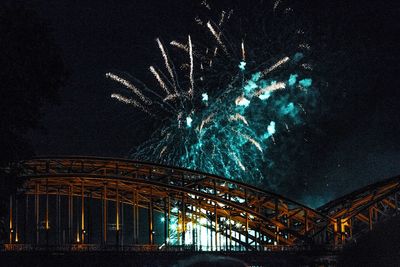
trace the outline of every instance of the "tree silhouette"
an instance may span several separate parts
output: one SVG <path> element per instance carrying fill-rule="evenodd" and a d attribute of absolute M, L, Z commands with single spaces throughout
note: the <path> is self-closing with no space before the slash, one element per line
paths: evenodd
<path fill-rule="evenodd" d="M 1 233 L 4 238 L 5 231 L 4 218 L 7 213 L 9 195 L 16 192 L 17 185 L 14 172 L 9 164 L 34 155 L 30 141 L 26 135 L 28 131 L 40 127 L 43 106 L 47 102 L 56 103 L 58 99 L 58 90 L 64 84 L 66 77 L 65 67 L 59 50 L 52 39 L 50 27 L 32 10 L 22 4 L 9 2 L 0 3 L 0 213 L 2 229 Z"/>

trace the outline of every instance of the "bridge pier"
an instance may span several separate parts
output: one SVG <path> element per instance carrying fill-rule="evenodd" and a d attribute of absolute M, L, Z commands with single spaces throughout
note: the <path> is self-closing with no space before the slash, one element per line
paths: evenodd
<path fill-rule="evenodd" d="M 48 183 L 48 179 L 46 179 L 45 191 L 46 197 L 45 217 L 45 232 L 46 246 L 49 246 L 49 211 L 49 200 Z"/>
<path fill-rule="evenodd" d="M 153 204 L 152 189 L 150 189 L 149 207 L 148 210 L 148 220 L 149 238 L 149 245 L 153 245 L 154 244 L 154 240 L 153 219 Z"/>
<path fill-rule="evenodd" d="M 56 201 L 56 241 L 57 245 L 61 245 L 60 231 L 61 227 L 61 208 L 60 191 L 60 187 L 57 188 Z"/>
<path fill-rule="evenodd" d="M 116 185 L 116 194 L 115 205 L 116 215 L 115 213 L 116 221 L 116 246 L 118 247 L 120 244 L 120 213 L 119 208 L 120 210 L 119 190 L 119 184 L 117 180 Z"/>
<path fill-rule="evenodd" d="M 169 231 L 168 227 L 169 223 L 169 200 L 167 204 L 168 197 L 164 197 L 163 201 L 164 203 L 163 225 L 164 229 L 164 243 L 166 247 L 168 244 Z"/>
<path fill-rule="evenodd" d="M 69 184 L 68 189 L 68 230 L 68 236 L 66 239 L 66 240 L 68 243 L 72 243 L 73 241 L 73 185 L 71 184 Z"/>
<path fill-rule="evenodd" d="M 139 214 L 137 190 L 135 188 L 132 193 L 132 207 L 133 215 L 132 213 L 133 221 L 133 244 L 138 244 L 139 222 Z"/>
<path fill-rule="evenodd" d="M 107 244 L 107 185 L 106 181 L 103 185 L 102 198 L 102 242 L 103 246 L 106 246 Z"/>
<path fill-rule="evenodd" d="M 82 178 L 81 183 L 81 218 L 80 233 L 81 237 L 80 240 L 83 245 L 85 242 L 85 235 L 86 231 L 85 224 L 85 192 L 84 181 Z"/>
<path fill-rule="evenodd" d="M 25 196 L 25 208 L 24 225 L 24 243 L 29 243 L 28 225 L 29 215 L 29 196 L 27 193 Z"/>
<path fill-rule="evenodd" d="M 181 214 L 182 220 L 181 224 L 182 240 L 182 246 L 185 246 L 185 241 L 186 237 L 185 232 L 186 234 L 186 206 L 184 196 L 185 195 L 181 194 Z M 184 179 L 182 175 L 182 180 L 183 182 L 183 178 Z M 184 183 L 184 182 L 181 183 L 185 184 Z"/>
<path fill-rule="evenodd" d="M 13 238 L 14 234 L 13 236 L 14 229 L 13 224 L 13 195 L 10 195 L 9 202 L 9 244 L 14 243 Z"/>
<path fill-rule="evenodd" d="M 35 215 L 36 241 L 36 245 L 39 245 L 40 239 L 40 224 L 39 226 L 40 220 L 40 208 L 39 189 L 40 185 L 37 181 L 35 184 Z"/>

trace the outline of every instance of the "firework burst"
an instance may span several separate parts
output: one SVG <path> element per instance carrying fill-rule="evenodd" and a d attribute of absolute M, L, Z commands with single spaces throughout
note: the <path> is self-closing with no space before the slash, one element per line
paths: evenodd
<path fill-rule="evenodd" d="M 311 47 L 301 38 L 302 30 L 295 31 L 286 51 L 284 42 L 280 52 L 274 55 L 265 51 L 271 51 L 271 44 L 261 37 L 265 35 L 254 32 L 247 33 L 236 42 L 234 37 L 229 35 L 229 21 L 234 20 L 235 13 L 231 10 L 220 13 L 217 22 L 196 17 L 197 24 L 208 34 L 207 45 L 196 43 L 196 37 L 189 35 L 182 41 L 172 40 L 169 49 L 158 37 L 156 41 L 163 61 L 163 67 L 150 66 L 149 69 L 158 84 L 158 88 L 151 89 L 145 84 L 134 78 L 127 79 L 114 73 L 107 73 L 106 76 L 127 88 L 127 94 L 112 93 L 112 97 L 120 102 L 132 105 L 139 110 L 148 114 L 162 122 L 160 127 L 147 142 L 135 149 L 131 156 L 132 158 L 193 169 L 247 182 L 256 183 L 263 180 L 272 186 L 276 179 L 274 175 L 276 155 L 271 156 L 270 149 L 275 146 L 290 146 L 282 141 L 278 142 L 276 136 L 288 136 L 297 128 L 306 122 L 306 114 L 314 110 L 317 96 L 311 77 L 312 64 L 306 61 L 306 56 Z M 170 55 L 170 50 L 180 54 L 181 62 L 176 62 Z M 273 15 L 278 16 L 280 1 L 273 3 Z M 282 13 L 286 14 L 288 10 L 284 9 Z"/>

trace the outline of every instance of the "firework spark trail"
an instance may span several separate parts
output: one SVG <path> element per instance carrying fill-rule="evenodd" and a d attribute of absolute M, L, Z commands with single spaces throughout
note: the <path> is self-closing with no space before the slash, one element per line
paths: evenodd
<path fill-rule="evenodd" d="M 143 91 L 141 91 L 135 86 L 130 82 L 112 73 L 106 73 L 106 77 L 111 79 L 120 83 L 129 89 L 143 101 L 143 105 L 134 99 L 125 97 L 119 94 L 113 94 L 112 97 L 123 103 L 130 104 L 151 115 L 154 116 L 156 115 L 150 111 L 150 108 L 146 108 L 144 105 L 149 107 L 154 104 L 153 102 L 157 103 L 159 108 L 169 113 L 174 113 L 175 108 L 167 103 L 168 109 L 167 109 L 153 97 L 153 101 L 144 95 Z M 131 77 L 135 82 L 143 87 L 145 91 L 156 97 L 161 100 L 164 100 L 161 96 L 152 90 L 151 90 L 143 83 L 138 79 Z"/>
<path fill-rule="evenodd" d="M 230 120 L 236 120 L 234 121 L 240 120 L 245 124 L 248 126 L 249 126 L 249 125 L 245 117 L 237 113 L 235 115 L 230 117 Z"/>
<path fill-rule="evenodd" d="M 221 13 L 221 18 L 218 25 L 219 25 L 220 28 L 224 22 L 225 17 L 225 13 L 227 12 L 223 11 Z"/>
<path fill-rule="evenodd" d="M 246 169 L 242 162 L 240 160 L 235 153 L 232 153 L 233 156 L 235 160 L 239 166 L 243 171 L 246 171 Z"/>
<path fill-rule="evenodd" d="M 159 155 L 161 158 L 162 156 L 166 150 L 167 148 L 167 146 L 164 146 L 161 151 Z"/>
<path fill-rule="evenodd" d="M 174 75 L 168 59 L 168 57 L 164 48 L 164 47 L 161 42 L 159 38 L 157 38 L 156 41 L 162 54 L 164 61 L 165 65 L 172 80 L 174 80 Z"/>
<path fill-rule="evenodd" d="M 217 33 L 213 26 L 212 26 L 210 21 L 208 21 L 207 24 L 207 26 L 210 31 L 216 40 L 219 45 L 220 45 L 226 54 L 228 54 L 227 48 L 226 47 L 222 41 L 219 33 Z"/>
<path fill-rule="evenodd" d="M 177 80 L 175 71 L 173 67 L 170 63 L 165 49 L 161 42 L 159 38 L 156 39 L 156 40 L 164 60 L 165 65 L 170 76 L 172 80 L 172 85 L 174 89 L 175 94 L 173 95 L 169 95 L 163 100 L 169 100 L 178 99 L 182 108 L 183 110 L 185 106 L 182 97 L 182 93 L 178 90 L 179 84 Z"/>
<path fill-rule="evenodd" d="M 163 97 L 153 90 L 152 90 L 145 84 L 139 80 L 134 77 L 131 77 L 134 81 L 136 84 L 141 85 L 142 89 L 143 88 L 142 92 L 147 92 L 154 97 L 152 97 L 154 103 L 152 103 L 153 109 L 156 108 L 164 111 L 168 113 L 176 114 L 177 110 L 174 106 L 164 100 L 164 97 Z M 165 104 L 168 108 L 167 108 L 163 105 Z M 161 101 L 157 101 L 158 98 Z M 149 107 L 150 109 L 150 104 Z"/>
<path fill-rule="evenodd" d="M 244 134 L 238 131 L 235 131 L 237 135 L 242 137 L 247 141 L 253 144 L 257 149 L 258 150 L 262 153 L 263 153 L 263 150 L 261 144 L 255 140 L 250 136 L 246 134 Z"/>
<path fill-rule="evenodd" d="M 156 40 L 162 55 L 163 59 L 164 59 L 164 63 L 166 67 L 171 79 L 172 79 L 173 86 L 175 93 L 175 95 L 179 96 L 181 94 L 178 91 L 177 85 L 175 77 L 174 72 L 169 62 L 169 60 L 166 51 L 159 38 L 156 39 Z"/>
<path fill-rule="evenodd" d="M 159 74 L 155 69 L 153 66 L 150 66 L 149 68 L 153 75 L 154 75 L 160 86 L 165 91 L 167 95 L 170 95 L 170 92 L 162 79 Z"/>
<path fill-rule="evenodd" d="M 181 49 L 187 52 L 189 52 L 189 48 L 185 45 L 174 40 L 175 41 L 171 41 L 170 44 L 171 45 Z"/>
<path fill-rule="evenodd" d="M 192 44 L 190 34 L 188 37 L 189 50 L 190 60 L 190 88 L 188 92 L 188 94 L 191 99 L 193 98 L 194 88 L 193 71 L 193 55 Z"/>
<path fill-rule="evenodd" d="M 242 39 L 241 46 L 242 56 L 242 60 L 245 62 L 246 61 L 246 57 L 245 50 L 244 42 Z"/>
<path fill-rule="evenodd" d="M 112 94 L 111 93 L 111 98 L 117 99 L 119 101 L 126 104 L 130 104 L 138 108 L 144 112 L 152 116 L 156 116 L 152 113 L 146 108 L 138 102 L 133 99 L 128 98 L 123 96 L 119 94 L 114 94 L 116 93 Z"/>
<path fill-rule="evenodd" d="M 250 102 L 248 99 L 247 99 L 242 95 L 240 96 L 238 96 L 235 100 L 236 107 L 237 106 L 248 106 Z"/>
<path fill-rule="evenodd" d="M 215 47 L 213 54 L 213 57 L 216 57 L 218 51 L 218 47 Z"/>
<path fill-rule="evenodd" d="M 106 77 L 107 77 L 122 84 L 126 87 L 132 90 L 145 104 L 150 105 L 152 104 L 152 101 L 143 95 L 141 91 L 128 81 L 112 73 L 106 73 Z"/>
<path fill-rule="evenodd" d="M 181 97 L 181 95 L 179 94 L 171 94 L 167 95 L 164 99 L 164 101 L 168 101 L 176 99 Z"/>
<path fill-rule="evenodd" d="M 199 128 L 199 132 L 201 132 L 204 126 L 205 125 L 210 122 L 212 118 L 215 114 L 216 113 L 213 113 L 209 115 L 206 119 L 202 120 L 202 121 Z"/>
<path fill-rule="evenodd" d="M 285 63 L 289 61 L 289 57 L 285 57 L 283 58 L 269 68 L 262 73 L 263 75 L 264 76 L 271 72 L 272 71 L 279 67 Z"/>
<path fill-rule="evenodd" d="M 279 89 L 284 89 L 286 86 L 287 85 L 283 82 L 279 82 L 270 85 L 266 87 L 261 89 L 254 94 L 257 96 L 259 96 L 263 94 L 263 93 L 272 92 Z"/>
<path fill-rule="evenodd" d="M 209 26 L 207 23 L 207 26 L 213 35 L 217 40 L 217 41 L 221 46 L 226 54 L 227 52 L 225 45 L 222 43 L 221 36 L 222 32 L 216 33 L 215 29 L 213 28 L 211 24 Z M 220 20 L 218 24 L 218 27 L 221 28 L 224 21 L 226 12 L 224 11 L 222 11 Z M 216 47 L 214 48 L 213 57 L 215 57 L 217 56 L 218 48 L 219 47 Z M 210 60 L 210 68 L 212 65 L 212 60 Z M 210 23 L 209 21 L 208 23 Z M 229 19 L 229 16 L 228 17 Z"/>
<path fill-rule="evenodd" d="M 276 0 L 274 4 L 273 9 L 275 11 L 279 5 L 281 1 L 282 0 Z"/>

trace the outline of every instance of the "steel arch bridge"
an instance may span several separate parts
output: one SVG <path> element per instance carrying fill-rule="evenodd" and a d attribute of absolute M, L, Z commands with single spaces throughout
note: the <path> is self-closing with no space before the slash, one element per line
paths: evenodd
<path fill-rule="evenodd" d="M 131 160 L 91 157 L 53 157 L 27 160 L 18 163 L 18 179 L 22 179 L 23 185 L 18 194 L 10 197 L 9 244 L 4 245 L 7 250 L 57 247 L 80 250 L 114 248 L 140 250 L 171 249 L 214 250 L 277 250 L 302 249 L 317 245 L 342 245 L 368 230 L 386 217 L 398 214 L 400 176 L 368 186 L 329 203 L 315 210 L 281 196 L 241 182 L 190 170 Z"/>

